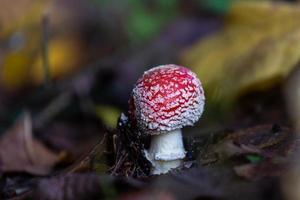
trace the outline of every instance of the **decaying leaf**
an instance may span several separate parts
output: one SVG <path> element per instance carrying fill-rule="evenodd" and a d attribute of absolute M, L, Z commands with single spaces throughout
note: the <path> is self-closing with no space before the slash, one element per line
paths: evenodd
<path fill-rule="evenodd" d="M 135 192 L 124 195 L 117 199 L 120 200 L 141 200 L 139 199 L 148 200 L 153 200 L 151 199 L 160 200 L 176 200 L 176 198 L 170 193 L 164 191 L 160 192 L 156 192 L 154 193 L 151 191 L 141 191 L 143 192 L 138 191 L 140 192 Z"/>
<path fill-rule="evenodd" d="M 108 142 L 108 136 L 106 133 L 101 140 L 86 154 L 81 157 L 83 158 L 78 159 L 76 163 L 74 163 L 71 167 L 65 171 L 68 173 L 81 172 L 85 172 L 90 171 L 92 170 L 97 172 L 98 173 L 103 173 L 107 172 L 108 168 L 108 163 L 106 163 L 105 155 L 105 151 L 109 148 L 106 147 Z"/>
<path fill-rule="evenodd" d="M 147 186 L 144 182 L 137 180 L 131 178 L 117 177 L 106 175 L 100 175 L 93 173 L 71 173 L 71 174 L 56 176 L 58 177 L 43 178 L 37 181 L 36 186 L 32 192 L 28 196 L 32 197 L 29 199 L 40 199 L 63 200 L 71 200 L 75 199 L 79 200 L 84 199 L 117 199 L 118 196 L 123 193 L 141 190 Z"/>
<path fill-rule="evenodd" d="M 287 172 L 287 166 L 283 163 L 277 163 L 273 161 L 265 161 L 257 164 L 256 163 L 246 164 L 234 167 L 234 171 L 235 171 L 237 175 L 247 179 L 253 180 L 258 179 L 265 177 L 270 177 L 279 176 Z"/>
<path fill-rule="evenodd" d="M 235 174 L 249 180 L 259 180 L 266 177 L 280 177 L 288 171 L 287 170 L 291 163 L 291 156 L 294 155 L 299 147 L 299 142 L 296 137 L 296 135 L 291 132 L 291 129 L 274 124 L 275 125 L 265 125 L 257 126 L 235 132 L 229 133 L 221 138 L 218 139 L 205 147 L 200 151 L 198 159 L 202 165 L 219 166 L 227 165 L 232 167 Z"/>
<path fill-rule="evenodd" d="M 210 144 L 204 146 L 202 150 L 200 151 L 198 159 L 202 165 L 206 165 L 214 163 L 221 163 L 229 159 L 237 157 L 242 157 L 252 163 L 253 159 L 248 155 L 258 155 L 259 157 L 268 159 L 272 158 L 288 156 L 297 150 L 298 146 L 297 141 L 294 135 L 289 128 L 280 126 L 275 124 L 276 125 L 262 125 L 253 127 L 235 132 L 229 133 L 225 136 L 215 141 Z"/>
<path fill-rule="evenodd" d="M 242 94 L 254 90 L 262 90 L 280 81 L 287 76 L 300 60 L 300 37 L 299 20 L 294 20 L 300 18 L 300 7 L 297 5 L 280 3 L 264 2 L 245 2 L 237 1 L 233 6 L 226 17 L 224 29 L 221 31 L 201 41 L 186 51 L 183 57 L 183 63 L 193 69 L 199 75 L 206 90 L 206 94 L 209 103 L 227 102 L 230 102 Z"/>
<path fill-rule="evenodd" d="M 59 160 L 59 156 L 51 151 L 47 148 L 41 143 L 33 137 L 32 132 L 32 123 L 30 115 L 26 112 L 23 117 L 22 117 L 5 133 L 4 133 L 0 139 L 0 171 L 5 172 L 26 172 L 37 175 L 45 175 L 49 173 L 51 169 Z"/>
<path fill-rule="evenodd" d="M 162 176 L 157 177 L 152 183 L 152 187 L 154 191 L 166 191 L 173 195 L 179 199 L 200 199 L 204 198 L 213 199 L 221 199 L 224 193 L 221 183 L 225 183 L 225 180 L 221 180 L 217 173 L 212 170 L 201 168 L 189 168 L 191 169 L 186 169 L 178 172 L 169 174 Z"/>
<path fill-rule="evenodd" d="M 39 181 L 35 190 L 33 199 L 51 199 L 55 200 L 88 199 L 98 199 L 103 198 L 103 191 L 101 190 L 99 178 L 94 174 L 70 174 L 70 175 L 58 177 L 54 177 L 49 179 L 43 179 Z"/>

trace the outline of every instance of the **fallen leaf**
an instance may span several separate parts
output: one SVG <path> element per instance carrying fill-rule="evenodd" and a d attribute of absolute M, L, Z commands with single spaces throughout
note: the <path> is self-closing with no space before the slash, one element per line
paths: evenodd
<path fill-rule="evenodd" d="M 183 64 L 192 68 L 199 76 L 205 88 L 209 104 L 219 103 L 223 106 L 229 105 L 240 96 L 251 91 L 255 91 L 264 90 L 288 77 L 287 76 L 300 60 L 300 36 L 299 21 L 294 19 L 300 18 L 300 10 L 298 5 L 284 3 L 264 2 L 245 2 L 237 1 L 232 7 L 225 19 L 225 25 L 223 30 L 207 38 L 200 41 L 186 51 L 183 57 Z"/>
<path fill-rule="evenodd" d="M 154 192 L 163 191 L 172 194 L 178 199 L 186 200 L 191 199 L 222 199 L 224 194 L 222 182 L 225 185 L 226 180 L 222 179 L 214 170 L 201 168 L 191 168 L 176 172 L 163 175 L 157 177 L 151 184 Z"/>
<path fill-rule="evenodd" d="M 98 105 L 95 107 L 95 111 L 97 115 L 103 122 L 106 126 L 110 128 L 114 128 L 116 126 L 118 117 L 120 116 L 121 112 L 121 111 L 116 108 L 116 107 L 104 105 Z"/>
<path fill-rule="evenodd" d="M 239 176 L 247 179 L 254 180 L 260 179 L 266 177 L 270 177 L 279 176 L 287 172 L 287 168 L 288 170 L 286 163 L 277 163 L 270 161 L 266 161 L 256 164 L 250 163 L 252 164 L 246 164 L 238 166 L 235 166 L 234 169 L 235 173 Z"/>
<path fill-rule="evenodd" d="M 62 77 L 67 76 L 73 73 L 80 68 L 77 63 L 80 63 L 80 57 L 83 50 L 80 43 L 76 38 L 69 36 L 64 38 L 61 36 L 63 38 L 57 38 L 50 41 L 48 45 L 49 45 L 48 53 L 49 61 L 49 74 L 52 79 L 57 79 Z M 39 54 L 33 65 L 31 69 L 31 75 L 33 82 L 37 85 L 42 84 L 45 78 L 44 76 L 43 59 L 41 54 Z"/>
<path fill-rule="evenodd" d="M 255 164 L 261 162 L 262 161 L 262 157 L 258 155 L 247 155 L 246 157 L 250 162 Z"/>
<path fill-rule="evenodd" d="M 43 45 L 47 44 L 47 54 L 49 69 L 49 78 L 54 80 L 73 75 L 81 69 L 85 68 L 85 66 L 94 61 L 101 53 L 105 54 L 111 43 L 104 38 L 100 48 L 97 44 L 101 44 L 91 39 L 93 43 L 89 45 L 89 40 L 84 40 L 85 37 L 93 37 L 94 34 L 100 37 L 90 25 L 91 24 L 95 25 L 95 20 L 97 20 L 97 28 L 102 23 L 102 19 L 99 15 L 99 7 L 92 6 L 88 3 L 78 0 L 70 2 L 66 1 L 59 2 L 53 1 L 44 1 L 18 0 L 18 7 L 5 0 L 8 7 L 5 13 L 9 16 L 13 15 L 13 20 L 6 20 L 7 16 L 4 17 L 5 23 L 2 25 L 3 15 L 1 11 L 0 18 L 1 28 L 0 39 L 2 42 L 0 46 L 1 54 L 0 82 L 1 88 L 13 91 L 32 86 L 39 86 L 45 79 L 45 73 L 43 51 L 41 51 Z M 49 19 L 49 25 L 44 24 L 43 29 L 41 21 L 45 19 Z M 46 34 L 49 35 L 48 41 L 44 39 Z M 92 29 L 91 35 L 85 31 Z M 106 41 L 109 46 L 103 45 Z"/>
<path fill-rule="evenodd" d="M 242 155 L 246 155 L 251 154 L 249 155 L 256 154 L 260 154 L 264 155 L 265 152 L 264 152 L 260 149 L 259 148 L 252 145 L 246 145 L 237 143 L 231 140 L 227 140 L 229 141 L 225 141 L 218 145 L 217 145 L 215 149 L 218 154 L 223 158 L 233 157 Z"/>
<path fill-rule="evenodd" d="M 129 178 L 120 177 L 116 177 L 108 175 L 101 175 L 94 173 L 71 173 L 66 175 L 64 174 L 54 177 L 47 178 L 43 178 L 37 181 L 36 186 L 33 190 L 30 199 L 40 199 L 63 200 L 70 200 L 77 199 L 75 200 L 88 199 L 117 199 L 118 196 L 123 193 L 141 190 L 147 186 L 144 182 L 135 179 Z"/>
<path fill-rule="evenodd" d="M 259 156 L 253 158 L 256 160 L 271 159 L 273 158 L 289 156 L 293 154 L 299 147 L 298 141 L 293 133 L 289 128 L 277 125 L 277 124 L 272 125 L 268 124 L 264 125 L 260 125 L 241 130 L 235 132 L 229 133 L 221 138 L 218 138 L 217 141 L 207 141 L 211 143 L 202 145 L 202 149 L 199 150 L 198 157 L 199 160 L 202 165 L 206 165 L 214 163 L 220 163 L 236 158 L 241 158 L 250 162 L 254 161 L 252 156 Z M 195 140 L 195 146 L 197 143 Z"/>
<path fill-rule="evenodd" d="M 151 191 L 147 191 L 146 189 L 143 191 L 141 191 L 129 193 L 124 195 L 117 199 L 120 200 L 154 200 L 152 199 L 159 200 L 173 200 L 177 199 L 172 193 L 164 191 L 157 191 L 155 192 Z"/>
<path fill-rule="evenodd" d="M 5 172 L 26 172 L 37 175 L 45 175 L 49 173 L 51 169 L 59 160 L 59 156 L 48 149 L 43 144 L 33 137 L 32 132 L 32 121 L 30 116 L 28 113 L 24 113 L 24 116 L 17 120 L 15 124 L 9 129 L 4 133 L 0 139 L 0 171 Z"/>
<path fill-rule="evenodd" d="M 69 175 L 44 179 L 38 180 L 37 186 L 34 192 L 32 199 L 45 199 L 60 200 L 83 199 L 99 199 L 103 197 L 103 191 L 101 190 L 101 186 L 100 181 L 98 176 L 94 174 L 69 174 Z"/>

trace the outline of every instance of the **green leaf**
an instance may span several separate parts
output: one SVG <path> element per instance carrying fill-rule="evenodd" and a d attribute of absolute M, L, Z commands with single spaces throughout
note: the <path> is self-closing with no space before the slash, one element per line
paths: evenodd
<path fill-rule="evenodd" d="M 257 163 L 261 162 L 263 158 L 261 156 L 257 155 L 247 155 L 246 158 L 252 163 Z"/>

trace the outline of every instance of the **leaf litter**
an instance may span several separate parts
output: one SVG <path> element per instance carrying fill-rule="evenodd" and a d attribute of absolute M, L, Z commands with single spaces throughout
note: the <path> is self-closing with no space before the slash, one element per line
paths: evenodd
<path fill-rule="evenodd" d="M 26 172 L 31 174 L 40 175 L 46 175 L 50 173 L 53 167 L 59 160 L 59 154 L 53 152 L 40 142 L 34 138 L 32 131 L 32 121 L 29 113 L 25 112 L 22 117 L 17 120 L 14 125 L 3 134 L 0 140 L 0 172 Z"/>
<path fill-rule="evenodd" d="M 149 166 L 140 150 L 147 147 L 147 138 L 140 137 L 132 124 L 122 120 L 116 130 L 106 133 L 102 141 L 89 150 L 93 142 L 87 142 L 77 138 L 80 142 L 76 143 L 67 139 L 56 139 L 61 136 L 60 132 L 70 132 L 81 131 L 80 126 L 70 129 L 64 128 L 73 126 L 72 122 L 62 128 L 50 127 L 57 122 L 51 123 L 47 135 L 54 131 L 52 136 L 57 138 L 45 137 L 45 141 L 56 145 L 49 145 L 57 151 L 66 148 L 75 155 L 76 163 L 66 168 L 57 170 L 54 166 L 60 161 L 59 155 L 48 148 L 33 136 L 30 116 L 26 114 L 15 123 L 0 139 L 0 149 L 1 185 L 13 190 L 7 190 L 5 197 L 15 197 L 14 199 L 149 199 L 255 199 L 281 199 L 279 179 L 288 166 L 290 155 L 294 153 L 298 146 L 297 141 L 291 129 L 286 126 L 275 124 L 259 125 L 259 122 L 265 122 L 265 118 L 258 120 L 263 113 L 271 122 L 276 122 L 264 106 L 260 113 L 253 113 L 254 123 L 246 129 L 240 127 L 236 130 L 219 132 L 213 131 L 208 135 L 194 136 L 190 140 L 186 140 L 185 144 L 192 153 L 187 160 L 183 169 L 174 170 L 168 174 L 160 176 L 148 176 Z M 232 83 L 233 78 L 224 84 L 227 90 L 218 95 L 225 97 L 231 94 L 235 97 L 246 91 L 260 81 L 270 77 L 266 82 L 273 84 L 272 77 L 284 77 L 288 71 L 294 67 L 294 63 L 298 58 L 297 46 L 293 46 L 294 42 L 298 40 L 298 29 L 290 32 L 285 29 L 274 34 L 272 28 L 278 25 L 271 25 L 270 32 L 260 35 L 261 28 L 257 31 L 245 29 L 239 31 L 240 22 L 234 16 L 242 16 L 241 20 L 251 24 L 256 28 L 255 21 L 247 15 L 249 7 L 243 4 L 235 6 L 228 19 L 229 27 L 234 27 L 233 32 L 227 28 L 223 31 L 225 36 L 217 34 L 214 38 L 192 48 L 190 52 L 195 51 L 195 61 L 192 54 L 186 55 L 184 63 L 193 63 L 199 74 L 207 67 L 212 68 L 210 64 L 200 68 L 202 63 L 211 62 L 217 66 L 218 73 L 206 71 L 213 76 L 204 76 L 207 80 L 210 90 L 215 91 L 209 80 L 218 83 L 223 80 L 219 76 L 232 62 L 235 70 L 228 70 L 234 76 L 242 74 L 241 84 Z M 277 20 L 282 18 L 280 12 L 287 13 L 287 21 L 300 14 L 290 6 L 276 7 L 278 12 L 274 13 L 274 7 L 267 3 L 250 9 L 258 12 L 258 17 L 263 19 L 267 16 L 275 16 Z M 168 61 L 174 58 L 165 58 L 165 53 L 169 49 L 153 47 L 167 46 L 161 43 L 171 36 L 168 31 L 165 36 L 149 47 L 151 52 L 139 51 L 140 56 L 132 55 L 126 65 L 131 69 L 133 63 L 139 63 L 135 57 L 154 57 L 158 63 L 157 53 Z M 289 52 L 294 49 L 293 59 L 287 61 L 278 55 L 278 59 L 287 64 L 288 68 L 284 70 L 275 65 L 270 65 L 273 61 L 268 52 L 274 48 L 276 55 Z M 220 54 L 223 48 L 229 48 L 228 55 L 221 55 L 221 60 L 210 56 L 206 57 L 207 51 L 202 52 L 204 59 L 197 53 L 204 46 L 210 46 L 211 44 L 221 48 L 212 48 L 215 54 Z M 88 83 L 86 89 L 75 89 L 77 93 L 88 100 L 92 83 Z M 131 88 L 130 77 L 123 76 L 124 87 Z M 224 44 L 222 40 L 236 39 L 231 48 Z M 259 34 L 252 41 L 248 36 L 251 32 Z M 244 71 L 241 64 L 244 59 L 247 63 L 248 70 Z M 45 120 L 41 120 L 41 131 L 45 130 Z M 47 122 L 52 121 L 56 116 L 46 116 Z M 245 38 L 249 39 L 251 44 L 241 43 Z M 114 101 L 121 101 L 126 97 L 121 96 Z M 262 61 L 265 70 L 261 71 L 260 65 Z M 248 71 L 255 72 L 252 76 L 248 77 Z M 140 69 L 136 69 L 135 73 L 131 79 L 135 77 Z M 269 35 L 274 35 L 274 40 L 268 39 Z M 218 45 L 210 41 L 222 41 Z M 274 72 L 267 76 L 261 75 L 269 72 Z M 178 29 L 176 22 L 173 33 Z M 242 118 L 249 117 L 247 112 Z M 292 23 L 290 29 L 294 29 L 294 23 Z M 38 177 L 42 175 L 49 175 L 49 177 Z M 92 137 L 95 142 L 99 137 Z M 80 82 L 77 87 L 85 85 Z M 189 161 L 197 159 L 198 163 Z M 145 64 L 136 64 L 137 67 Z M 253 101 L 249 101 L 253 104 L 258 105 Z M 83 150 L 88 152 L 82 155 Z M 66 107 L 72 102 L 68 101 Z M 260 41 L 264 42 L 256 45 Z"/>

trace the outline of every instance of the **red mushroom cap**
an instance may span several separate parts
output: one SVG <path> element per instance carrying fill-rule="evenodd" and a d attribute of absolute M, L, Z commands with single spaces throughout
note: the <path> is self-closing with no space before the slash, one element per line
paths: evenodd
<path fill-rule="evenodd" d="M 165 132 L 181 128 L 185 126 L 192 125 L 201 117 L 203 111 L 205 98 L 203 89 L 199 80 L 194 73 L 185 67 L 170 64 L 168 65 L 164 65 L 153 68 L 145 72 L 142 77 L 138 80 L 134 89 L 133 90 L 132 98 L 134 106 L 130 107 L 135 110 L 130 112 L 135 114 L 138 126 L 148 131 L 149 134 L 160 134 L 157 132 Z"/>

